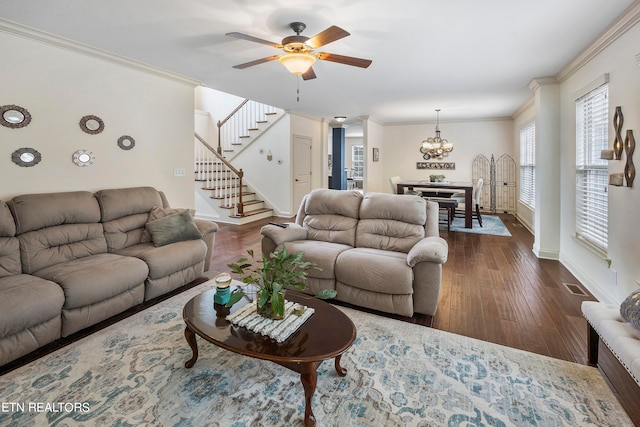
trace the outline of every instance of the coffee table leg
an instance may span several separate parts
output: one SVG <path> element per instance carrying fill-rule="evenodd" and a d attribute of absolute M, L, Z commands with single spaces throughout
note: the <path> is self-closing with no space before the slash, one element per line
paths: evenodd
<path fill-rule="evenodd" d="M 345 368 L 341 367 L 340 363 L 342 355 L 338 355 L 335 359 L 335 368 L 337 372 L 340 376 L 346 376 L 347 372 L 347 371 Z"/>
<path fill-rule="evenodd" d="M 313 363 L 303 363 L 301 367 L 301 380 L 305 393 L 305 415 L 304 419 L 305 427 L 312 427 L 316 426 L 316 420 L 312 410 L 312 400 L 317 384 L 317 364 Z"/>
<path fill-rule="evenodd" d="M 196 335 L 194 331 L 193 331 L 187 326 L 184 333 L 186 340 L 191 348 L 193 354 L 191 359 L 185 362 L 185 367 L 190 368 L 194 365 L 198 357 L 198 350 L 197 346 Z"/>

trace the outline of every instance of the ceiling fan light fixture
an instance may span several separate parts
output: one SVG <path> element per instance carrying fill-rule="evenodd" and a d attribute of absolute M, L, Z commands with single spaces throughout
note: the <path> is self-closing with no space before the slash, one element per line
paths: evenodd
<path fill-rule="evenodd" d="M 300 75 L 304 73 L 314 64 L 316 60 L 316 56 L 306 53 L 291 53 L 283 55 L 279 59 L 280 63 L 286 67 L 288 71 L 295 75 Z"/>

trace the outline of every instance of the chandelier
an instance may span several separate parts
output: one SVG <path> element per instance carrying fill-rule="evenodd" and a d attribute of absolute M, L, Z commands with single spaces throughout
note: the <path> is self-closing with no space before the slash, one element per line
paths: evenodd
<path fill-rule="evenodd" d="M 433 159 L 440 160 L 448 156 L 453 149 L 453 144 L 446 139 L 442 139 L 440 136 L 439 123 L 439 115 L 440 109 L 435 109 L 437 115 L 435 133 L 435 137 L 430 137 L 423 141 L 420 150 L 425 160 Z"/>

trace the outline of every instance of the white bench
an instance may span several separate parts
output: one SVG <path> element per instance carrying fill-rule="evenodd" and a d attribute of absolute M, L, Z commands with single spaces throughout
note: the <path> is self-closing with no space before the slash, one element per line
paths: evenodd
<path fill-rule="evenodd" d="M 606 346 L 640 387 L 640 330 L 624 320 L 619 314 L 620 306 L 585 300 L 582 304 L 582 312 L 588 323 L 588 362 L 594 365 L 598 363 L 598 352 L 599 338 Z"/>

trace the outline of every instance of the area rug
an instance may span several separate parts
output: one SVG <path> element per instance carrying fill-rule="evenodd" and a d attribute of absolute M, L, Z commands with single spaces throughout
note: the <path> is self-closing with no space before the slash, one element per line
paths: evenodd
<path fill-rule="evenodd" d="M 507 236 L 512 236 L 502 221 L 500 217 L 491 215 L 482 215 L 483 227 L 480 227 L 478 222 L 475 218 L 472 223 L 472 228 L 470 229 L 464 227 L 465 218 L 455 217 L 452 222 L 450 231 L 455 232 L 459 232 L 490 235 Z M 447 230 L 446 222 L 446 218 L 441 220 L 440 230 Z"/>
<path fill-rule="evenodd" d="M 184 362 L 192 356 L 184 337 L 181 309 L 189 298 L 213 287 L 207 282 L 18 369 L 0 377 L 0 426 L 222 426 L 237 427 L 260 426 L 302 426 L 304 413 L 304 392 L 297 374 L 275 364 L 230 353 L 199 339 L 200 355 L 193 369 L 184 369 Z M 344 355 L 341 365 L 349 371 L 344 378 L 336 375 L 332 361 L 321 364 L 313 404 L 318 426 L 617 426 L 632 425 L 596 369 L 341 307 L 357 326 L 357 341 Z"/>

